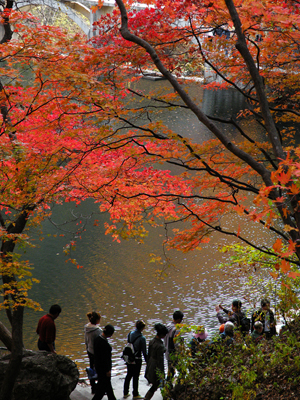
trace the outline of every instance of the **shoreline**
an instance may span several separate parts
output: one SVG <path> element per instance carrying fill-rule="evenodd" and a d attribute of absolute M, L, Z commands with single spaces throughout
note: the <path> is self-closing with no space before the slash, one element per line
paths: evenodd
<path fill-rule="evenodd" d="M 74 391 L 70 395 L 70 400 L 91 400 L 95 396 L 91 393 L 91 389 L 87 378 L 85 379 L 80 379 Z M 112 377 L 112 385 L 115 395 L 118 400 L 123 398 L 123 388 L 125 377 L 125 375 L 118 375 Z M 146 379 L 141 374 L 139 381 L 139 392 L 141 396 L 145 395 L 149 389 L 151 385 L 149 385 Z M 159 388 L 155 393 L 152 399 L 155 400 L 162 400 L 162 398 Z M 131 380 L 130 391 L 132 391 L 132 382 Z M 126 399 L 132 400 L 132 395 Z M 108 396 L 104 396 L 103 399 L 106 400 Z"/>

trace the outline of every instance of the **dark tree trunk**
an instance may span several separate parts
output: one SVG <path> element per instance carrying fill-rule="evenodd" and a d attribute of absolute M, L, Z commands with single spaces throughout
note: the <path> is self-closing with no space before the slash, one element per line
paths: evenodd
<path fill-rule="evenodd" d="M 11 358 L 10 359 L 1 388 L 0 395 L 0 400 L 10 400 L 11 398 L 14 386 L 16 380 L 21 366 L 23 350 L 23 318 L 24 308 L 20 301 L 22 301 L 22 297 L 17 293 L 10 293 L 9 296 L 13 303 L 12 311 L 7 308 L 7 313 L 12 326 Z M 7 227 L 7 233 L 12 234 L 17 234 L 22 233 L 26 225 L 29 213 L 29 212 L 35 208 L 34 206 L 29 206 L 21 212 L 17 217 L 14 222 Z M 2 241 L 1 251 L 1 255 L 3 262 L 10 261 L 11 258 L 10 253 L 14 252 L 15 245 L 15 241 L 13 240 Z M 16 276 L 11 276 L 3 275 L 2 278 L 4 284 L 13 285 L 16 280 Z M 4 292 L 4 297 L 8 297 L 7 293 Z"/>
<path fill-rule="evenodd" d="M 0 400 L 11 400 L 14 385 L 20 370 L 22 360 L 23 350 L 23 317 L 24 309 L 21 305 L 15 308 L 12 314 L 12 348 L 10 361 L 6 371 L 1 389 L 0 396 Z"/>
<path fill-rule="evenodd" d="M 11 28 L 10 20 L 9 18 L 9 14 L 6 14 L 6 15 L 2 12 L 3 19 L 4 23 L 3 22 L 4 31 L 4 35 L 0 42 L 1 44 L 9 42 L 12 38 L 13 32 Z M 13 7 L 14 1 L 11 0 L 7 0 L 6 5 L 6 10 L 11 10 Z"/>
<path fill-rule="evenodd" d="M 0 322 L 0 339 L 5 346 L 10 352 L 12 348 L 12 337 L 11 333 L 1 321 Z"/>

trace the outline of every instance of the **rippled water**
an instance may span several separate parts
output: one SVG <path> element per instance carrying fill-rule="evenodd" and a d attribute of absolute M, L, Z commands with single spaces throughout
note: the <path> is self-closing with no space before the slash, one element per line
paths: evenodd
<path fill-rule="evenodd" d="M 181 309 L 185 315 L 184 322 L 192 324 L 204 324 L 212 336 L 218 327 L 214 305 L 221 303 L 229 305 L 233 297 L 242 297 L 245 293 L 238 277 L 228 277 L 215 266 L 221 259 L 221 255 L 217 250 L 218 245 L 225 242 L 223 238 L 216 238 L 215 243 L 207 245 L 202 251 L 187 255 L 173 252 L 172 257 L 177 269 L 168 269 L 169 276 L 162 280 L 155 278 L 155 267 L 148 262 L 148 256 L 152 251 L 160 252 L 160 239 L 156 232 L 152 232 L 146 244 L 142 245 L 132 242 L 117 244 L 97 229 L 91 226 L 84 238 L 78 245 L 76 256 L 83 269 L 77 269 L 73 264 L 67 264 L 59 246 L 54 238 L 45 239 L 40 248 L 39 255 L 32 256 L 36 265 L 35 274 L 42 282 L 32 290 L 32 295 L 46 311 L 51 303 L 59 303 L 64 311 L 56 321 L 58 335 L 56 343 L 58 353 L 66 355 L 76 361 L 80 369 L 84 370 L 88 362 L 85 351 L 83 327 L 87 322 L 86 313 L 91 310 L 99 310 L 102 316 L 101 326 L 111 323 L 117 328 L 112 340 L 113 348 L 114 370 L 120 374 L 125 370 L 120 356 L 128 331 L 134 327 L 134 321 L 142 317 L 147 325 L 144 333 L 148 340 L 154 335 L 153 326 L 156 321 L 169 322 L 175 309 Z M 25 347 L 35 349 L 37 340 L 35 330 L 38 319 L 44 313 L 27 311 L 25 319 Z"/>
<path fill-rule="evenodd" d="M 176 267 L 168 270 L 168 275 L 163 281 L 155 277 L 156 266 L 149 263 L 149 253 L 162 254 L 161 246 L 163 231 L 152 230 L 144 245 L 129 241 L 118 244 L 104 234 L 103 222 L 108 217 L 101 215 L 96 217 L 100 222 L 99 227 L 95 227 L 91 221 L 86 232 L 78 242 L 77 249 L 74 255 L 83 268 L 77 269 L 73 264 L 67 263 L 61 249 L 68 238 L 59 238 L 47 237 L 46 233 L 57 233 L 55 227 L 48 222 L 44 224 L 44 241 L 37 240 L 38 248 L 34 250 L 29 250 L 26 255 L 35 266 L 34 274 L 41 282 L 31 290 L 31 295 L 47 312 L 50 304 L 59 303 L 62 307 L 62 313 L 56 321 L 57 329 L 56 351 L 75 360 L 82 374 L 88 364 L 84 342 L 83 327 L 87 322 L 86 313 L 94 309 L 102 314 L 101 326 L 112 323 L 117 329 L 112 339 L 114 374 L 124 374 L 125 366 L 120 356 L 128 331 L 134 328 L 134 322 L 140 318 L 144 319 L 147 325 L 144 333 L 148 341 L 154 336 L 153 326 L 156 321 L 169 322 L 175 309 L 181 309 L 185 315 L 184 322 L 192 324 L 204 324 L 211 335 L 215 333 L 218 327 L 214 305 L 221 303 L 229 306 L 233 298 L 246 296 L 247 290 L 238 275 L 229 276 L 215 266 L 225 257 L 216 250 L 219 245 L 228 243 L 227 239 L 215 234 L 211 243 L 203 247 L 203 250 L 185 255 L 175 251 L 170 254 Z M 241 106 L 241 97 L 235 92 L 205 92 L 200 88 L 192 87 L 192 94 L 202 90 L 201 94 L 204 110 L 211 115 L 226 116 L 237 113 Z M 166 113 L 164 117 L 177 131 L 189 129 L 187 134 L 198 139 L 201 132 L 201 140 L 208 140 L 210 135 L 205 128 L 201 127 L 193 115 L 181 115 L 182 111 L 178 111 L 174 114 Z M 34 312 L 29 310 L 25 312 L 24 333 L 24 341 L 27 348 L 36 349 L 37 336 L 35 331 L 38 320 L 45 312 Z M 97 211 L 97 207 L 88 201 L 78 208 L 70 204 L 54 208 L 54 218 L 61 220 L 67 219 L 71 209 L 88 215 L 91 209 Z M 259 232 L 249 232 L 258 236 Z M 150 83 L 143 82 L 144 87 Z"/>

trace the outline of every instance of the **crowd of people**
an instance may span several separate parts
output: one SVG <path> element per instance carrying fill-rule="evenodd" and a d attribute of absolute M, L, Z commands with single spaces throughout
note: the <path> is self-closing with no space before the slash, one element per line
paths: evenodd
<path fill-rule="evenodd" d="M 143 331 L 146 325 L 143 320 L 138 320 L 135 325 L 135 330 L 128 332 L 127 342 L 132 344 L 134 355 L 133 360 L 126 362 L 127 372 L 124 383 L 123 394 L 124 399 L 130 396 L 129 392 L 131 380 L 133 399 L 151 399 L 164 378 L 164 358 L 166 358 L 168 366 L 167 379 L 171 385 L 175 374 L 174 354 L 177 348 L 175 337 L 178 333 L 178 325 L 182 323 L 184 313 L 178 310 L 173 313 L 173 319 L 169 324 L 155 323 L 154 328 L 156 334 L 147 347 Z M 100 328 L 101 314 L 94 311 L 87 314 L 89 322 L 84 327 L 85 343 L 90 365 L 87 370 L 92 392 L 94 396 L 92 400 L 101 400 L 106 393 L 108 400 L 116 400 L 111 383 L 112 357 L 112 348 L 108 340 L 114 333 L 115 329 L 110 323 L 102 329 Z M 251 334 L 253 341 L 257 343 L 264 338 L 271 339 L 276 333 L 276 321 L 268 299 L 262 299 L 260 308 L 252 313 L 251 319 L 246 317 L 242 309 L 242 304 L 240 300 L 233 300 L 230 311 L 221 305 L 216 306 L 217 317 L 220 324 L 218 341 L 222 341 L 227 345 L 233 344 L 236 332 L 240 332 L 244 336 Z M 61 312 L 61 307 L 56 304 L 51 306 L 49 312 L 39 320 L 36 332 L 39 336 L 38 343 L 39 350 L 55 353 L 55 339 L 56 333 L 55 320 Z M 199 345 L 207 341 L 208 334 L 204 328 L 195 333 L 190 343 L 191 355 L 195 356 Z M 144 396 L 139 395 L 139 379 L 143 358 L 146 364 L 145 377 L 152 386 Z"/>
<path fill-rule="evenodd" d="M 142 333 L 146 325 L 143 320 L 136 321 L 135 330 L 129 332 L 127 338 L 128 343 L 132 343 L 134 351 L 134 359 L 131 363 L 127 358 L 126 366 L 127 372 L 124 383 L 123 394 L 124 399 L 130 397 L 129 388 L 132 380 L 132 393 L 133 399 L 151 399 L 158 388 L 164 375 L 164 357 L 166 357 L 168 364 L 168 379 L 172 380 L 174 376 L 175 371 L 171 361 L 172 359 L 171 355 L 175 350 L 175 344 L 174 339 L 177 332 L 176 326 L 182 322 L 184 314 L 179 310 L 174 312 L 172 321 L 166 326 L 161 323 L 157 323 L 153 326 L 156 333 L 153 339 L 149 341 L 148 350 L 146 344 L 146 339 Z M 87 314 L 89 321 L 84 327 L 86 347 L 91 366 L 87 368 L 88 376 L 90 380 L 92 392 L 94 396 L 92 400 L 101 400 L 106 393 L 109 400 L 116 400 L 111 384 L 111 374 L 112 362 L 111 355 L 112 349 L 107 340 L 114 332 L 114 327 L 111 325 L 106 325 L 102 331 L 99 326 L 100 320 L 100 313 L 92 312 Z M 146 364 L 145 376 L 151 386 L 147 393 L 143 397 L 139 393 L 139 379 L 143 358 Z M 97 377 L 98 384 L 94 383 Z"/>

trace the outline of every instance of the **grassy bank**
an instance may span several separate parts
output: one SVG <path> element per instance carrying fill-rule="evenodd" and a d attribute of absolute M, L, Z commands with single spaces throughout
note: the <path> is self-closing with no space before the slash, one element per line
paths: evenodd
<path fill-rule="evenodd" d="M 244 338 L 238 334 L 233 344 L 228 346 L 223 341 L 199 343 L 197 354 L 192 358 L 188 345 L 181 343 L 180 348 L 176 363 L 179 374 L 173 390 L 167 384 L 164 388 L 164 394 L 167 399 L 180 400 L 212 400 L 241 399 L 246 400 L 259 399 L 263 400 L 300 399 L 300 322 L 297 318 L 286 332 L 270 340 L 263 339 L 255 345 L 250 335 Z"/>

